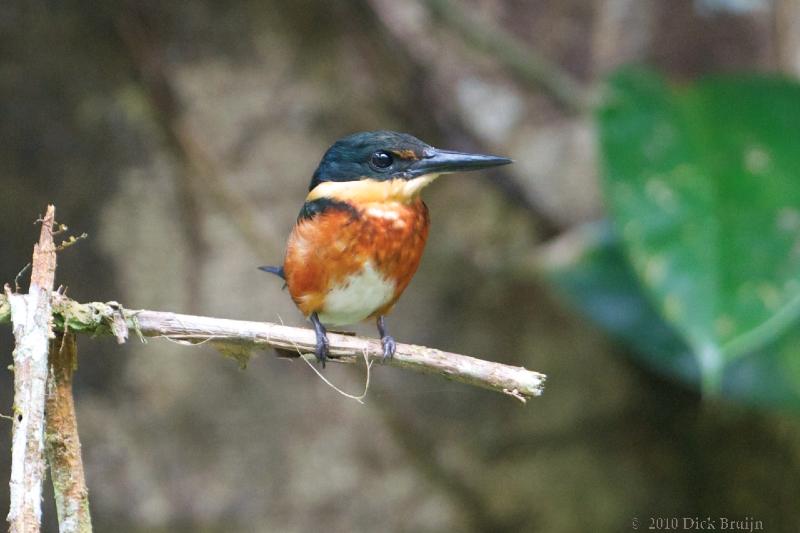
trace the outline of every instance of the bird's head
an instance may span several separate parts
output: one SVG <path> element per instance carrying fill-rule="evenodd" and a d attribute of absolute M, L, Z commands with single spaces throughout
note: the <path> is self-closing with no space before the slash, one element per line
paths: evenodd
<path fill-rule="evenodd" d="M 512 160 L 502 157 L 437 149 L 408 134 L 389 131 L 374 131 L 357 133 L 343 138 L 334 143 L 324 155 L 312 178 L 308 200 L 325 197 L 342 199 L 371 200 L 391 199 L 407 200 L 416 196 L 422 188 L 442 174 L 472 170 L 508 164 Z"/>

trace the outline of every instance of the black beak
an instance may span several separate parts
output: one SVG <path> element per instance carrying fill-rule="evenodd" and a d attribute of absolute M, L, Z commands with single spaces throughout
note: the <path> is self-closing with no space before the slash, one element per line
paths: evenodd
<path fill-rule="evenodd" d="M 462 171 L 469 171 L 513 163 L 511 159 L 492 155 L 474 154 L 435 149 L 429 149 L 424 152 L 423 158 L 412 164 L 407 171 L 411 178 L 428 174 L 443 173 L 450 173 Z"/>

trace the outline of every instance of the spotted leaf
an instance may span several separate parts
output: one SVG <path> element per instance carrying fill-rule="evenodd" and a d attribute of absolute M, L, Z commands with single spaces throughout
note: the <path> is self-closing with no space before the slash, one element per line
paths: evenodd
<path fill-rule="evenodd" d="M 672 378 L 695 385 L 700 383 L 700 371 L 696 359 L 678 332 L 661 317 L 643 291 L 641 285 L 626 258 L 619 237 L 606 221 L 578 227 L 539 255 L 543 272 L 565 298 L 583 314 L 631 347 L 631 354 L 648 367 Z M 723 395 L 751 404 L 773 407 L 788 407 L 794 410 L 800 409 L 800 327 L 787 330 L 759 348 L 735 358 L 724 366 L 720 390 Z"/>
<path fill-rule="evenodd" d="M 800 316 L 800 85 L 787 80 L 760 76 L 716 77 L 685 86 L 671 87 L 654 73 L 628 69 L 611 78 L 607 101 L 598 113 L 605 199 L 625 253 L 637 278 L 660 316 L 676 329 L 696 357 L 706 389 L 719 390 L 725 366 L 744 355 L 763 349 L 797 323 Z"/>

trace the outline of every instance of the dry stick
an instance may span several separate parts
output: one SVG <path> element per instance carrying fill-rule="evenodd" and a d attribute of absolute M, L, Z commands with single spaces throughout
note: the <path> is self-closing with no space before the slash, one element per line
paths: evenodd
<path fill-rule="evenodd" d="M 144 336 L 164 336 L 174 339 L 199 342 L 209 339 L 218 347 L 235 349 L 250 346 L 270 346 L 286 353 L 298 350 L 305 354 L 313 353 L 316 343 L 314 331 L 276 324 L 242 321 L 142 310 L 125 313 L 138 322 L 139 330 Z M 524 402 L 528 398 L 540 395 L 543 389 L 544 375 L 525 369 L 415 345 L 398 344 L 395 356 L 386 363 L 393 366 L 441 375 L 453 380 L 508 394 Z M 331 359 L 355 363 L 365 352 L 370 359 L 382 360 L 382 348 L 379 340 L 330 333 L 329 337 Z"/>
<path fill-rule="evenodd" d="M 34 246 L 30 289 L 27 295 L 11 293 L 10 287 L 5 287 L 7 306 L 15 335 L 15 348 L 13 353 L 14 371 L 14 399 L 12 437 L 12 458 L 10 482 L 10 507 L 7 518 L 10 532 L 27 533 L 39 531 L 41 522 L 41 499 L 44 468 L 43 449 L 45 395 L 48 367 L 47 363 L 48 345 L 51 333 L 51 294 L 55 277 L 56 259 L 55 246 L 53 240 L 54 206 L 49 205 L 43 218 L 39 243 Z"/>
<path fill-rule="evenodd" d="M 291 327 L 272 323 L 243 321 L 145 310 L 132 311 L 123 309 L 115 302 L 105 303 L 96 302 L 81 304 L 60 295 L 53 295 L 54 314 L 57 328 L 66 324 L 71 331 L 100 335 L 114 335 L 119 342 L 124 342 L 130 329 L 143 337 L 162 337 L 195 344 L 208 342 L 225 354 L 245 362 L 252 348 L 274 347 L 284 355 L 300 352 L 311 358 L 316 344 L 313 330 Z M 414 345 L 398 344 L 395 356 L 384 363 L 388 365 L 442 376 L 452 380 L 507 394 L 523 402 L 530 398 L 541 395 L 544 387 L 545 375 L 522 368 Z M 331 357 L 333 361 L 354 362 L 362 359 L 365 352 L 371 360 L 382 361 L 382 348 L 379 340 L 329 333 Z M 0 323 L 9 320 L 4 300 L 0 295 Z"/>
<path fill-rule="evenodd" d="M 478 50 L 489 54 L 524 82 L 541 88 L 560 105 L 574 113 L 581 113 L 589 109 L 595 97 L 567 72 L 548 60 L 534 49 L 490 21 L 474 17 L 471 11 L 462 9 L 451 0 L 425 0 L 425 3 L 432 13 L 446 25 L 456 31 L 468 45 Z"/>
<path fill-rule="evenodd" d="M 60 533 L 86 533 L 92 531 L 87 488 L 85 480 L 72 389 L 73 374 L 77 366 L 77 348 L 74 334 L 67 332 L 56 336 L 50 343 L 50 373 L 48 379 L 46 406 L 46 454 L 51 473 L 58 518 Z"/>

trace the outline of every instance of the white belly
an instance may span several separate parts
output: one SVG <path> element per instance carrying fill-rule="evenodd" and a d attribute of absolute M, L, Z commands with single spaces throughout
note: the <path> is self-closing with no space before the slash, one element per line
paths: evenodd
<path fill-rule="evenodd" d="M 330 290 L 326 296 L 323 310 L 318 315 L 321 322 L 327 325 L 338 326 L 360 322 L 385 305 L 392 299 L 395 289 L 395 283 L 385 279 L 376 271 L 371 263 L 367 262 L 361 272 L 350 276 L 341 284 Z"/>

